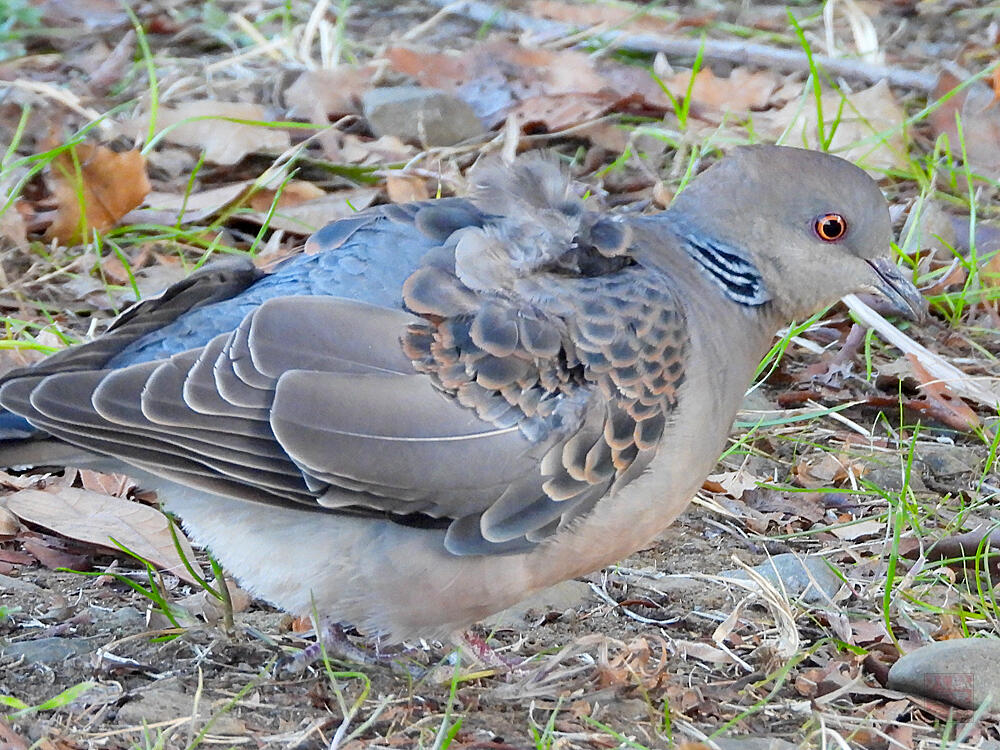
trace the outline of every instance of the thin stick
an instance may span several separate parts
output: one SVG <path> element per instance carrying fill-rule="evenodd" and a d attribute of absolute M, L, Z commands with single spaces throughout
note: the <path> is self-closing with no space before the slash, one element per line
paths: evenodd
<path fill-rule="evenodd" d="M 738 41 L 665 37 L 655 34 L 612 30 L 599 33 L 594 36 L 621 49 L 652 54 L 661 52 L 670 56 L 694 58 L 703 46 L 703 59 L 740 65 L 750 65 L 786 72 L 810 72 L 809 60 L 803 52 Z M 448 0 L 429 0 L 432 5 L 449 8 L 452 13 L 504 30 L 528 32 L 538 37 L 555 38 L 579 32 L 573 25 L 534 17 L 527 14 L 503 9 L 489 3 L 470 0 L 455 2 Z M 936 74 L 852 60 L 813 55 L 814 62 L 832 75 L 873 84 L 885 79 L 893 86 L 928 92 L 933 90 L 937 79 Z"/>

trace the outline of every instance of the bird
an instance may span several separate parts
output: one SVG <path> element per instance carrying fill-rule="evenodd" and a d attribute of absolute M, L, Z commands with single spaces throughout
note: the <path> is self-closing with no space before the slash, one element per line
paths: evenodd
<path fill-rule="evenodd" d="M 648 545 L 683 511 L 719 458 L 748 385 L 776 332 L 851 293 L 874 293 L 902 316 L 921 318 L 922 296 L 890 258 L 891 227 L 886 199 L 872 177 L 835 155 L 781 146 L 738 146 L 692 179 L 666 210 L 651 214 L 606 212 L 581 195 L 555 159 L 527 154 L 508 164 L 484 160 L 470 172 L 468 196 L 373 207 L 327 225 L 310 237 L 303 253 L 266 272 L 235 256 L 203 267 L 157 296 L 136 302 L 99 335 L 0 379 L 0 466 L 20 467 L 72 460 L 132 475 L 182 521 L 191 539 L 209 549 L 247 591 L 295 615 L 319 614 L 392 642 L 449 636 L 556 583 L 595 571 Z"/>

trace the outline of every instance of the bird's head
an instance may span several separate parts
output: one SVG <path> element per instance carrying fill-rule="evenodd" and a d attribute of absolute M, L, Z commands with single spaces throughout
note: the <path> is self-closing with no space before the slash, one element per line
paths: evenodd
<path fill-rule="evenodd" d="M 668 212 L 695 237 L 703 237 L 721 247 L 738 249 L 759 271 L 767 295 L 787 319 L 800 319 L 850 293 L 873 292 L 884 297 L 899 313 L 918 320 L 925 315 L 925 303 L 918 291 L 890 259 L 891 230 L 887 203 L 876 183 L 861 169 L 840 157 L 808 150 L 775 146 L 740 147 L 703 173 L 678 195 Z"/>

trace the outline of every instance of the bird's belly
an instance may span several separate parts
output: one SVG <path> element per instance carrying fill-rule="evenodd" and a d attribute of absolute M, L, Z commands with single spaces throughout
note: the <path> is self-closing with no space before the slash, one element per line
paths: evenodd
<path fill-rule="evenodd" d="M 713 464 L 726 434 L 706 434 L 705 421 L 689 411 L 687 420 L 668 429 L 665 442 L 674 446 L 668 461 L 655 457 L 644 474 L 598 504 L 594 512 L 547 542 L 527 552 L 503 555 L 455 556 L 444 550 L 442 530 L 418 530 L 386 521 L 281 507 L 277 508 L 222 498 L 205 499 L 182 487 L 163 488 L 168 508 L 180 515 L 194 539 L 217 553 L 222 564 L 251 592 L 294 614 L 310 614 L 314 609 L 322 615 L 398 639 L 419 636 L 443 636 L 501 610 L 546 587 L 612 563 L 645 546 L 681 513 Z"/>

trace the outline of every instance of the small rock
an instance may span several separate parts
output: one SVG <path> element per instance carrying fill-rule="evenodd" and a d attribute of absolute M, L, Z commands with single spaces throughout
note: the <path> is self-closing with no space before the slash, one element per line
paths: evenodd
<path fill-rule="evenodd" d="M 939 478 L 952 477 L 968 473 L 978 473 L 979 461 L 975 451 L 967 447 L 944 444 L 920 444 L 917 453 L 930 472 Z"/>
<path fill-rule="evenodd" d="M 89 653 L 93 650 L 94 646 L 84 639 L 80 638 L 47 637 L 11 643 L 2 648 L 2 653 L 4 657 L 15 659 L 23 657 L 28 663 L 42 663 L 49 664 L 61 662 L 72 656 Z"/>
<path fill-rule="evenodd" d="M 389 135 L 427 147 L 452 145 L 483 134 L 485 129 L 469 105 L 463 101 L 443 91 L 415 86 L 399 86 L 372 89 L 364 94 L 362 102 L 365 116 L 373 132 L 379 137 Z"/>
<path fill-rule="evenodd" d="M 182 718 L 193 717 L 197 707 L 197 721 L 192 723 L 195 730 L 211 719 L 212 734 L 236 736 L 246 736 L 247 726 L 237 717 L 228 713 L 224 702 L 215 707 L 204 700 L 195 706 L 194 696 L 166 686 L 157 686 L 138 691 L 134 699 L 122 706 L 117 715 L 117 721 L 122 724 L 141 725 L 175 721 Z"/>
<path fill-rule="evenodd" d="M 890 669 L 887 686 L 892 689 L 924 696 L 966 709 L 976 710 L 988 699 L 992 710 L 1000 710 L 1000 672 L 996 669 L 1000 661 L 1000 638 L 964 638 L 931 643 L 901 657 Z"/>
<path fill-rule="evenodd" d="M 793 553 L 784 553 L 772 557 L 767 561 L 752 569 L 777 588 L 779 592 L 783 587 L 790 598 L 801 597 L 803 602 L 811 604 L 826 603 L 836 595 L 840 589 L 842 581 L 830 566 L 826 559 L 818 556 L 800 556 Z M 743 570 L 729 570 L 719 574 L 723 577 L 738 580 L 749 580 L 750 576 Z"/>
<path fill-rule="evenodd" d="M 792 750 L 801 746 L 776 737 L 761 737 L 745 736 L 741 737 L 718 738 L 713 741 L 721 750 Z"/>

